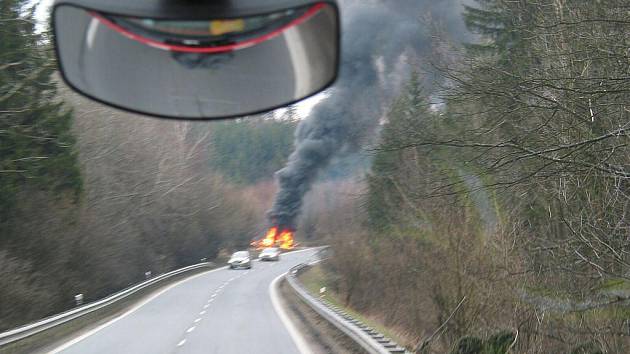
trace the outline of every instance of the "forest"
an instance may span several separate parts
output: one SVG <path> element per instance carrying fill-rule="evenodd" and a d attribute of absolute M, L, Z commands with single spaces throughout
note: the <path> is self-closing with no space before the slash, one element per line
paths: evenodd
<path fill-rule="evenodd" d="M 434 24 L 430 57 L 413 63 L 402 88 L 387 108 L 375 138 L 360 153 L 361 159 L 333 161 L 306 197 L 298 228 L 299 242 L 329 244 L 335 252 L 325 265 L 331 289 L 349 307 L 386 326 L 418 353 L 621 353 L 630 351 L 630 190 L 630 8 L 625 0 L 509 0 L 475 0 L 466 2 L 462 15 L 473 40 L 460 44 Z M 83 293 L 89 302 L 142 280 L 147 270 L 157 274 L 206 259 L 220 261 L 233 249 L 245 247 L 267 227 L 266 213 L 276 190 L 272 175 L 286 163 L 300 119 L 291 107 L 280 116 L 272 114 L 214 123 L 157 120 L 113 110 L 76 95 L 60 82 L 47 31 L 36 32 L 31 8 L 25 0 L 5 0 L 0 3 L 0 282 L 0 311 L 0 331 L 73 307 L 73 295 Z"/>
<path fill-rule="evenodd" d="M 488 353 L 519 352 L 621 353 L 629 351 L 629 272 L 628 205 L 630 94 L 630 10 L 626 1 L 522 1 L 478 0 L 463 12 L 467 28 L 481 39 L 461 47 L 441 38 L 430 68 L 441 77 L 441 88 L 430 92 L 423 84 L 421 66 L 410 76 L 406 87 L 389 109 L 378 146 L 373 149 L 373 165 L 364 182 L 364 195 L 353 200 L 351 220 L 328 236 L 336 252 L 328 267 L 337 291 L 348 305 L 395 329 L 418 352 Z"/>
<path fill-rule="evenodd" d="M 9 0 L 0 4 L 0 285 L 0 331 L 74 307 L 74 294 L 83 293 L 87 302 L 97 299 L 143 280 L 147 270 L 155 275 L 205 259 L 222 261 L 233 249 L 246 247 L 253 238 L 258 238 L 268 225 L 265 214 L 273 194 L 273 173 L 286 159 L 292 148 L 292 137 L 295 124 L 294 109 L 277 119 L 269 115 L 228 122 L 176 122 L 136 116 L 102 106 L 72 92 L 62 84 L 58 76 L 48 33 L 36 31 L 32 10 L 25 1 Z"/>

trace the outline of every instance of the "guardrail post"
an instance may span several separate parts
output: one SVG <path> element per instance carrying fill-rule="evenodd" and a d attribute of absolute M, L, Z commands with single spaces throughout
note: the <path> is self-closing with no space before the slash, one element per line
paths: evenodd
<path fill-rule="evenodd" d="M 85 304 L 84 294 L 81 293 L 74 296 L 74 300 L 76 307 L 58 314 L 6 331 L 0 333 L 0 353 L 13 352 L 9 347 L 16 345 L 21 346 L 29 346 L 36 347 L 41 344 L 47 345 L 48 336 L 44 335 L 28 343 L 20 344 L 21 341 L 56 329 L 75 320 L 80 319 L 89 314 L 103 312 L 110 306 L 134 294 L 170 278 L 195 270 L 211 267 L 213 263 L 201 263 L 181 268 L 153 277 L 151 271 L 145 272 L 145 277 L 148 276 L 152 278 L 140 283 L 129 287 L 98 300 Z M 19 352 L 28 352 L 28 350 L 23 350 Z"/>
<path fill-rule="evenodd" d="M 297 277 L 300 272 L 309 267 L 304 264 L 299 264 L 290 269 L 286 276 L 287 281 L 296 293 L 306 304 L 323 318 L 336 327 L 357 343 L 367 352 L 373 354 L 409 353 L 403 348 L 393 341 L 377 331 L 365 325 L 360 321 L 355 319 L 350 315 L 341 309 L 336 307 L 322 298 L 325 296 L 326 291 L 325 287 L 320 288 L 319 295 L 319 299 L 316 294 L 311 295 L 303 286 Z"/>
<path fill-rule="evenodd" d="M 84 295 L 80 293 L 74 296 L 75 304 L 77 306 L 83 305 Z"/>

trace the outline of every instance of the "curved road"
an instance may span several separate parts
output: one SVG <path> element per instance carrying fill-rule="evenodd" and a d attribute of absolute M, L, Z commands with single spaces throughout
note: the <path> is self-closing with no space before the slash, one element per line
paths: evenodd
<path fill-rule="evenodd" d="M 298 347 L 274 307 L 271 292 L 273 281 L 292 267 L 313 257 L 316 251 L 310 249 L 283 254 L 279 262 L 254 262 L 252 270 L 231 270 L 222 268 L 202 273 L 180 281 L 156 293 L 118 317 L 54 349 L 51 353 L 146 353 L 150 354 L 169 353 L 265 353 L 273 354 L 299 353 Z"/>

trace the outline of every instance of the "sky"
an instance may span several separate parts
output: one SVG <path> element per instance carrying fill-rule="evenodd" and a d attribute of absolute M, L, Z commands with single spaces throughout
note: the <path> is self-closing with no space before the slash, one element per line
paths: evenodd
<path fill-rule="evenodd" d="M 49 9 L 52 4 L 53 0 L 33 0 L 28 3 L 31 5 L 38 4 L 35 13 L 35 17 L 39 25 L 39 30 L 42 30 L 49 18 Z"/>

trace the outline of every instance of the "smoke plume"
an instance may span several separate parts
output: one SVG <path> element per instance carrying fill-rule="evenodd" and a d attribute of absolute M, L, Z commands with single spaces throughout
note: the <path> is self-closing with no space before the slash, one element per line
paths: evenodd
<path fill-rule="evenodd" d="M 320 173 L 336 155 L 357 151 L 366 140 L 375 133 L 384 109 L 407 73 L 404 62 L 409 55 L 420 57 L 427 55 L 430 50 L 430 39 L 419 17 L 431 11 L 432 17 L 439 16 L 449 31 L 463 30 L 462 20 L 454 20 L 453 14 L 459 19 L 459 0 L 394 0 L 386 2 L 361 0 L 342 2 L 341 12 L 342 20 L 342 48 L 339 78 L 327 97 L 314 107 L 310 115 L 299 123 L 295 135 L 295 149 L 284 168 L 275 173 L 279 189 L 272 207 L 268 214 L 272 224 L 293 229 L 301 209 L 304 196 Z"/>

